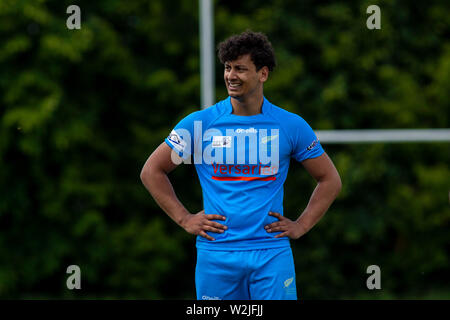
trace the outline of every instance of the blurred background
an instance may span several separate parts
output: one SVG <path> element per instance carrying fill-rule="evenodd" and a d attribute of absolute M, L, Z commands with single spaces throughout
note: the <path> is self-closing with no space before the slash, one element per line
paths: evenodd
<path fill-rule="evenodd" d="M 200 108 L 200 50 L 198 1 L 128 0 L 65 1 L 59 0 L 0 0 L 0 299 L 195 299 L 195 238 L 180 228 L 160 209 L 140 182 L 139 173 L 146 159 L 183 117 Z M 265 86 L 265 96 L 274 104 L 301 115 L 315 130 L 448 128 L 450 99 L 450 5 L 448 1 L 315 1 L 311 0 L 215 1 L 214 6 L 214 37 L 216 45 L 230 35 L 249 29 L 266 33 L 274 47 L 278 64 Z M 336 166 L 343 181 L 343 190 L 324 218 L 307 235 L 292 243 L 296 266 L 299 299 L 450 299 L 450 206 L 449 142 L 434 143 L 395 143 L 323 144 Z M 285 215 L 295 220 L 305 207 L 316 184 L 299 163 L 292 163 L 285 187 Z M 193 165 L 182 165 L 169 175 L 181 202 L 193 213 L 202 209 L 201 191 Z M 381 7 L 381 30 L 368 30 L 366 8 L 373 3 Z M 74 4 L 81 8 L 81 30 L 68 30 L 66 7 Z M 223 67 L 215 56 L 215 101 L 228 97 L 222 79 Z M 67 290 L 67 266 L 78 265 L 81 270 L 81 290 Z M 381 290 L 368 290 L 366 268 L 377 264 L 381 270 Z"/>

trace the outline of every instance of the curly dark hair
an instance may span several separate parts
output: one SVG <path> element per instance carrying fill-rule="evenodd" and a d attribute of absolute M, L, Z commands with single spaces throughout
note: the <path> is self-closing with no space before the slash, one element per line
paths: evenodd
<path fill-rule="evenodd" d="M 251 59 L 255 65 L 257 71 L 266 65 L 271 72 L 276 65 L 274 50 L 266 35 L 260 32 L 254 32 L 250 30 L 248 30 L 238 35 L 234 35 L 221 42 L 218 46 L 218 57 L 222 64 L 232 61 L 243 55 L 250 54 Z"/>

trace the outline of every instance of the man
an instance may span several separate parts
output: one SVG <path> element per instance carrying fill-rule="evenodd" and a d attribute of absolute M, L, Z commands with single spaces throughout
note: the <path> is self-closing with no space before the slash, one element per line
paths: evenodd
<path fill-rule="evenodd" d="M 247 31 L 239 35 L 232 36 L 219 45 L 219 57 L 225 68 L 224 79 L 229 97 L 206 109 L 192 113 L 179 122 L 169 136 L 149 157 L 141 172 L 141 180 L 161 208 L 178 224 L 188 232 L 197 236 L 197 263 L 195 276 L 197 299 L 231 299 L 235 300 L 254 299 L 297 299 L 294 263 L 289 239 L 298 239 L 312 228 L 325 213 L 340 191 L 341 183 L 339 175 L 311 128 L 302 118 L 270 103 L 263 95 L 263 85 L 276 64 L 272 46 L 264 34 Z M 308 204 L 297 220 L 293 221 L 283 216 L 283 186 L 286 179 L 291 156 L 300 162 L 317 182 Z M 167 176 L 183 159 L 188 164 L 193 156 L 203 193 L 203 210 L 193 215 L 180 203 Z"/>

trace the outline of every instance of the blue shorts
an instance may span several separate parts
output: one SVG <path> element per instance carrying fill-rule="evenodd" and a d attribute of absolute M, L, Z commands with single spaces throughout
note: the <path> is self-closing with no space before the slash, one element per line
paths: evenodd
<path fill-rule="evenodd" d="M 239 251 L 218 251 L 201 249 L 197 248 L 197 260 L 195 276 L 197 300 L 297 300 L 295 269 L 291 247 L 281 248 Z"/>

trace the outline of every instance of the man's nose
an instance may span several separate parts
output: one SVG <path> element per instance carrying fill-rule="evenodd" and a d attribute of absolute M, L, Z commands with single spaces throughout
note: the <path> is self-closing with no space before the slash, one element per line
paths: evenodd
<path fill-rule="evenodd" d="M 228 78 L 231 79 L 235 79 L 237 78 L 237 74 L 235 70 L 233 69 L 231 69 L 228 74 Z"/>

